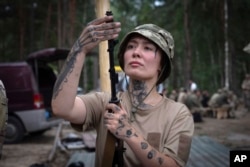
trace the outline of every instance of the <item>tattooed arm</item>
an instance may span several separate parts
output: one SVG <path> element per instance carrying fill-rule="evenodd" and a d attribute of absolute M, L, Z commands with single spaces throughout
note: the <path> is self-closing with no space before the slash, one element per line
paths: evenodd
<path fill-rule="evenodd" d="M 175 160 L 168 156 L 163 153 L 160 152 L 153 147 L 140 135 L 133 129 L 131 129 L 129 133 L 126 134 L 130 134 L 125 137 L 124 141 L 128 144 L 142 164 L 143 167 L 150 167 L 154 166 L 165 167 L 179 167 Z"/>
<path fill-rule="evenodd" d="M 113 114 L 107 111 L 106 112 L 104 116 L 104 120 L 105 125 L 110 132 L 118 138 L 122 140 L 128 144 L 133 151 L 134 153 L 141 163 L 143 167 L 150 167 L 154 166 L 167 167 L 178 167 L 178 165 L 175 160 L 165 154 L 158 151 L 145 140 L 142 135 L 141 135 L 137 132 L 136 131 L 130 123 L 128 117 L 127 118 L 127 113 L 122 106 L 120 107 L 114 104 L 108 104 L 106 108 L 108 110 L 113 110 Z"/>
<path fill-rule="evenodd" d="M 105 17 L 97 19 L 89 23 L 75 43 L 72 48 L 58 77 L 56 82 L 54 86 L 52 102 L 52 107 L 54 114 L 76 124 L 80 124 L 84 122 L 86 113 L 86 109 L 85 105 L 82 100 L 79 99 L 76 95 L 77 89 L 79 82 L 80 75 L 84 64 L 85 56 L 95 47 L 101 42 L 107 40 L 117 38 L 120 31 L 120 23 L 118 22 L 105 23 L 113 19 L 112 16 L 105 16 Z"/>

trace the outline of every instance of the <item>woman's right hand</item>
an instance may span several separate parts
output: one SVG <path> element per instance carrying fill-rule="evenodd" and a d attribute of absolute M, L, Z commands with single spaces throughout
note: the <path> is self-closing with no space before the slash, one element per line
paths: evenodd
<path fill-rule="evenodd" d="M 74 49 L 77 49 L 77 52 L 83 52 L 86 54 L 88 53 L 101 42 L 107 40 L 114 39 L 118 37 L 119 33 L 121 30 L 121 26 L 120 22 L 110 22 L 113 20 L 113 16 L 104 16 L 106 17 L 99 18 L 94 20 L 87 24 L 80 36 L 76 42 Z"/>

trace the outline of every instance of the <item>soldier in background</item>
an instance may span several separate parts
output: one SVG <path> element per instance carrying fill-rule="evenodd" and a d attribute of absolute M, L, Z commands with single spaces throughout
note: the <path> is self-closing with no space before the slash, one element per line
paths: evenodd
<path fill-rule="evenodd" d="M 214 92 L 211 97 L 209 101 L 208 102 L 208 106 L 214 108 L 218 107 L 219 105 L 219 99 L 222 92 L 222 89 L 218 89 L 217 92 Z"/>
<path fill-rule="evenodd" d="M 184 104 L 188 107 L 193 116 L 194 122 L 203 122 L 202 117 L 204 110 L 201 103 L 199 99 L 200 91 L 198 90 L 193 90 L 188 92 L 186 97 L 185 100 Z"/>
<path fill-rule="evenodd" d="M 230 108 L 228 112 L 228 117 L 231 118 L 235 118 L 235 113 L 238 107 L 239 103 L 238 97 L 237 96 L 233 91 L 229 90 L 228 93 L 228 101 Z"/>
<path fill-rule="evenodd" d="M 7 106 L 7 101 L 5 89 L 3 84 L 1 80 L 0 81 L 0 159 L 1 159 L 3 143 L 4 143 L 5 131 L 6 126 L 7 122 L 8 113 Z"/>
<path fill-rule="evenodd" d="M 189 91 L 194 91 L 198 89 L 198 87 L 196 83 L 191 79 L 189 81 Z"/>
<path fill-rule="evenodd" d="M 224 89 L 218 89 L 218 91 L 213 94 L 208 103 L 209 106 L 212 110 L 214 114 L 212 115 L 219 119 L 226 118 L 228 118 L 228 112 L 230 109 L 230 105 L 228 99 L 228 90 Z"/>
<path fill-rule="evenodd" d="M 246 74 L 241 86 L 243 93 L 244 104 L 245 106 L 248 110 L 249 112 L 250 110 L 250 74 Z"/>
<path fill-rule="evenodd" d="M 210 96 L 208 91 L 207 90 L 203 90 L 201 94 L 201 103 L 204 108 L 207 108 L 208 106 L 208 101 L 210 100 Z"/>
<path fill-rule="evenodd" d="M 187 96 L 187 90 L 185 88 L 181 87 L 179 91 L 178 98 L 177 97 L 177 102 L 179 102 L 185 104 L 185 103 Z"/>
<path fill-rule="evenodd" d="M 176 101 L 177 101 L 178 93 L 174 88 L 169 95 L 168 98 L 173 100 Z"/>

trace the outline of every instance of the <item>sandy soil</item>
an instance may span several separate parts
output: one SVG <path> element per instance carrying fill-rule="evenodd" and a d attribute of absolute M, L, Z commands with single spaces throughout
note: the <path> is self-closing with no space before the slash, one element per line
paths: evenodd
<path fill-rule="evenodd" d="M 199 123 L 195 123 L 195 135 L 204 135 L 209 136 L 217 141 L 222 144 L 231 149 L 239 149 L 250 150 L 250 112 L 243 113 L 243 112 L 236 117 L 238 118 L 225 119 L 221 119 L 209 118 L 205 117 L 203 118 L 203 122 Z"/>
<path fill-rule="evenodd" d="M 222 144 L 231 149 L 243 149 L 250 150 L 250 112 L 245 113 L 239 113 L 237 118 L 231 119 L 220 119 L 205 117 L 203 117 L 203 122 L 199 123 L 195 123 L 195 135 L 205 135 L 209 136 L 217 141 Z M 29 167 L 33 164 L 45 164 L 52 149 L 57 129 L 56 127 L 46 132 L 40 136 L 27 136 L 22 142 L 18 144 L 6 145 L 3 146 L 2 158 L 0 161 L 0 167 Z M 52 161 L 48 163 L 48 167 L 64 167 L 68 161 L 72 152 L 65 153 L 58 148 L 54 157 Z M 72 129 L 68 127 L 63 127 L 63 134 L 67 135 L 70 133 L 76 133 Z"/>

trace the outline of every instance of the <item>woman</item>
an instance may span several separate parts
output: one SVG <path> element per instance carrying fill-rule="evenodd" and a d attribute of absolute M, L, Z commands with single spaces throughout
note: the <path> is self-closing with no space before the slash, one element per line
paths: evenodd
<path fill-rule="evenodd" d="M 119 62 L 126 75 L 130 78 L 128 91 L 118 93 L 118 96 L 121 101 L 119 105 L 109 103 L 110 95 L 104 92 L 99 92 L 78 96 L 76 94 L 79 78 L 86 54 L 89 52 L 102 41 L 117 38 L 121 26 L 119 22 L 111 22 L 113 16 L 105 16 L 105 17 L 97 19 L 88 24 L 73 47 L 55 85 L 52 103 L 53 111 L 55 114 L 71 122 L 74 127 L 84 131 L 91 126 L 97 129 L 96 154 L 96 166 L 100 166 L 104 147 L 104 142 L 102 137 L 107 129 L 117 138 L 123 141 L 126 149 L 124 153 L 124 160 L 125 166 L 184 166 L 188 158 L 194 127 L 192 116 L 186 106 L 168 99 L 157 92 L 156 86 L 162 82 L 169 76 L 171 69 L 171 61 L 173 57 L 174 42 L 170 33 L 163 29 L 155 25 L 147 24 L 137 27 L 126 35 L 120 45 L 118 56 Z M 108 112 L 112 110 L 112 113 Z"/>

